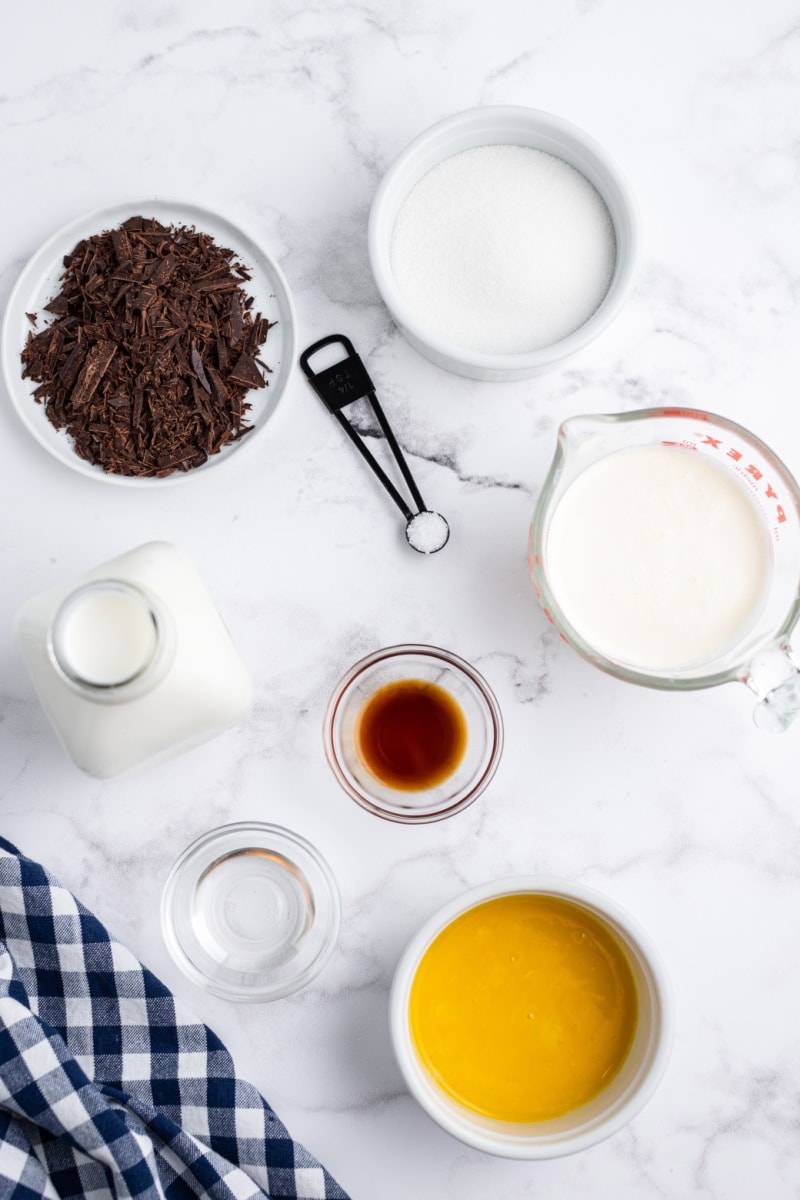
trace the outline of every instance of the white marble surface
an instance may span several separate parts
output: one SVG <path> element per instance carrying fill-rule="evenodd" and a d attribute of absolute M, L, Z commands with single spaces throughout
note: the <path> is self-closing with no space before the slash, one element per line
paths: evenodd
<path fill-rule="evenodd" d="M 320 3 L 115 3 L 5 5 L 0 20 L 0 303 L 29 255 L 57 227 L 92 207 L 152 193 L 190 197 L 252 227 L 282 263 L 298 306 L 301 346 L 333 330 L 350 334 L 367 359 L 426 497 L 452 520 L 452 544 L 429 561 L 405 547 L 400 523 L 298 373 L 270 435 L 240 469 L 145 495 L 93 484 L 54 462 L 31 440 L 6 403 L 0 411 L 2 514 L 0 832 L 49 866 L 219 1032 L 276 1109 L 357 1200 L 470 1200 L 794 1197 L 800 1192 L 800 806 L 797 781 L 800 726 L 780 738 L 756 731 L 744 687 L 675 696 L 633 688 L 595 672 L 555 637 L 535 603 L 525 565 L 527 524 L 563 418 L 577 412 L 625 410 L 667 400 L 719 410 L 755 430 L 800 474 L 800 219 L 800 14 L 793 0 L 538 0 Z M 678 1030 L 673 1058 L 660 1090 L 630 1127 L 582 1156 L 541 1164 L 510 1163 L 471 1152 L 439 1130 L 407 1095 L 388 1046 L 386 1007 L 391 974 L 404 941 L 440 903 L 488 877 L 531 871 L 558 873 L 603 889 L 630 909 L 660 944 L 675 983 Z M 578 358 L 533 382 L 503 386 L 457 380 L 417 357 L 395 330 L 371 283 L 364 242 L 368 207 L 382 171 L 412 136 L 443 115 L 481 103 L 521 103 L 551 110 L 590 130 L 619 160 L 640 200 L 645 248 L 636 292 L 612 328 Z M 160 769 L 103 784 L 81 776 L 65 761 L 26 680 L 9 632 L 15 606 L 45 586 L 156 536 L 174 540 L 194 556 L 257 680 L 257 705 L 247 725 Z M 323 973 L 304 993 L 268 1006 L 236 1006 L 206 996 L 180 977 L 160 940 L 158 900 L 170 864 L 189 840 L 214 825 L 247 817 L 280 822 L 309 837 L 327 856 L 341 884 L 344 918 L 339 945 Z M 497 692 L 506 720 L 506 754 L 491 789 L 471 809 L 445 823 L 406 829 L 367 816 L 336 787 L 321 752 L 321 722 L 331 686 L 359 655 L 403 640 L 437 642 L 474 661 Z"/>

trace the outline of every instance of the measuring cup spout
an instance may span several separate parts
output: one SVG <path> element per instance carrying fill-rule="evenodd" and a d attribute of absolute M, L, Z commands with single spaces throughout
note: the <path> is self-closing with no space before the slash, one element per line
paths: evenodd
<path fill-rule="evenodd" d="M 784 732 L 800 714 L 800 666 L 793 655 L 787 641 L 782 640 L 766 648 L 750 663 L 742 680 L 760 700 L 754 711 L 754 721 L 759 728 L 772 732 Z"/>
<path fill-rule="evenodd" d="M 558 441 L 563 452 L 567 452 L 580 446 L 583 441 L 617 423 L 617 414 L 579 414 L 568 418 L 560 425 L 558 433 Z"/>
<path fill-rule="evenodd" d="M 629 419 L 625 414 L 578 414 L 563 420 L 558 430 L 557 447 L 548 484 L 552 487 L 558 483 L 562 489 L 579 473 L 595 461 L 625 446 Z"/>

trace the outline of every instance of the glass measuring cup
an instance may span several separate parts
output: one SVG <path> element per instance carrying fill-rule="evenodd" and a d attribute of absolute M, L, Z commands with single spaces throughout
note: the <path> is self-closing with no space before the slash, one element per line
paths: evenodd
<path fill-rule="evenodd" d="M 559 429 L 557 450 L 534 511 L 529 540 L 529 567 L 535 590 L 544 611 L 564 640 L 595 666 L 625 681 L 667 690 L 688 690 L 705 688 L 736 680 L 744 682 L 760 700 L 753 717 L 760 727 L 784 731 L 800 712 L 800 659 L 791 649 L 789 636 L 800 617 L 800 488 L 786 467 L 766 445 L 746 429 L 718 415 L 697 410 L 677 408 L 651 408 L 628 413 L 570 417 Z M 561 608 L 548 573 L 548 538 L 555 512 L 566 491 L 585 470 L 622 449 L 659 445 L 682 447 L 700 454 L 733 476 L 746 491 L 761 520 L 769 548 L 771 570 L 760 611 L 732 642 L 707 657 L 664 669 L 642 668 L 604 654 L 585 640 L 570 623 Z"/>

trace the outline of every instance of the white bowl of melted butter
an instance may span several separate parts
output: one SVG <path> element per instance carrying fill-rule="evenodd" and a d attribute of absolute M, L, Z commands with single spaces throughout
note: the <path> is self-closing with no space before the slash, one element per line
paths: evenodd
<path fill-rule="evenodd" d="M 669 980 L 655 945 L 636 920 L 611 898 L 578 883 L 537 875 L 501 879 L 475 887 L 445 905 L 412 937 L 397 966 L 390 1001 L 390 1026 L 395 1055 L 409 1090 L 429 1116 L 454 1137 L 485 1153 L 516 1159 L 542 1159 L 578 1153 L 624 1127 L 652 1096 L 666 1068 L 673 1038 L 673 1004 Z"/>

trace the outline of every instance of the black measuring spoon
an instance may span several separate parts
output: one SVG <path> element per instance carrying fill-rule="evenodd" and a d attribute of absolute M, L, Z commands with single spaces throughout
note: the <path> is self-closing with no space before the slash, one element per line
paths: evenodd
<path fill-rule="evenodd" d="M 377 397 L 374 385 L 363 362 L 346 336 L 333 333 L 321 339 L 301 353 L 299 362 L 306 377 L 330 413 L 335 417 L 406 519 L 406 538 L 410 546 L 420 553 L 430 554 L 442 549 L 449 539 L 449 527 L 444 516 L 427 508 Z M 369 403 L 412 496 L 417 511 L 410 507 L 342 411 L 348 405 L 364 397 Z M 324 348 L 333 345 L 343 346 L 345 357 L 315 373 L 310 364 L 310 358 Z"/>

